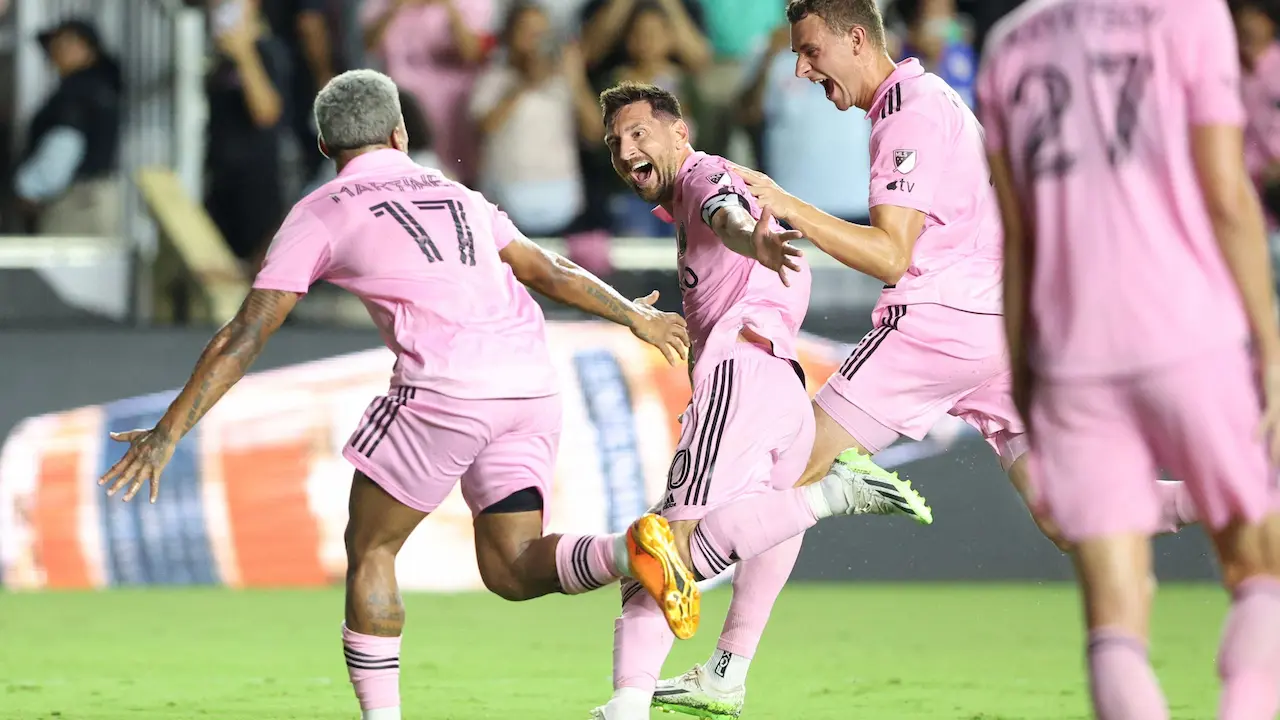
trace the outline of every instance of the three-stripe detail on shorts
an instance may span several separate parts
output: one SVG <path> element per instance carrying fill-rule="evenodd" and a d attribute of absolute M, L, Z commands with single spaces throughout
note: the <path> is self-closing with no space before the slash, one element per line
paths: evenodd
<path fill-rule="evenodd" d="M 595 579 L 590 571 L 588 559 L 588 551 L 592 537 L 582 537 L 577 540 L 571 552 L 571 565 L 580 585 L 587 591 L 598 589 L 604 585 Z"/>
<path fill-rule="evenodd" d="M 374 403 L 373 409 L 352 439 L 350 444 L 358 452 L 369 458 L 388 433 L 392 424 L 407 401 L 416 398 L 416 388 L 401 386 L 393 389 L 389 395 L 378 398 Z"/>
<path fill-rule="evenodd" d="M 731 358 L 718 364 L 712 373 L 712 386 L 697 443 L 690 483 L 685 495 L 684 505 L 707 505 L 711 481 L 723 436 L 732 400 L 736 359 Z"/>
<path fill-rule="evenodd" d="M 891 332 L 898 329 L 898 324 L 905 315 L 908 307 L 904 305 L 888 306 L 881 320 L 880 326 L 865 335 L 839 369 L 839 375 L 851 380 L 853 376 Z"/>

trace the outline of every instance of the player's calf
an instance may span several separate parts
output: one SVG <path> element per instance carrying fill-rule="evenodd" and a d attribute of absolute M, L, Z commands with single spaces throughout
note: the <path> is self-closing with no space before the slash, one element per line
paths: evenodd
<path fill-rule="evenodd" d="M 426 514 L 399 503 L 362 473 L 357 472 L 352 483 L 348 525 L 344 536 L 348 559 L 345 621 L 342 633 L 344 656 L 351 681 L 365 720 L 399 720 L 399 661 L 404 612 L 395 575 L 395 558 L 402 545 Z"/>

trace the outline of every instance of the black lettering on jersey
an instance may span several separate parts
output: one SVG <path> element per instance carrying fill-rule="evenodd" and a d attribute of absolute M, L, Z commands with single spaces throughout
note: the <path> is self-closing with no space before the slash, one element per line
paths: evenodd
<path fill-rule="evenodd" d="M 907 182 L 905 179 L 900 179 L 889 182 L 885 188 L 892 191 L 894 190 L 898 190 L 909 193 L 913 191 L 914 187 L 914 183 Z"/>
<path fill-rule="evenodd" d="M 425 230 L 416 219 L 398 201 L 388 201 L 373 206 L 368 209 L 378 218 L 388 214 L 395 219 L 402 228 L 419 247 L 425 257 L 431 262 L 443 260 L 439 251 Z"/>
<path fill-rule="evenodd" d="M 377 218 L 389 214 L 415 242 L 429 262 L 443 261 L 443 257 L 432 239 L 414 215 L 397 201 L 387 201 L 368 208 Z M 452 217 L 458 244 L 460 262 L 467 266 L 475 266 L 475 251 L 473 234 L 468 224 L 464 206 L 454 199 L 434 201 L 415 201 L 411 204 L 419 210 L 431 212 L 447 210 Z"/>
<path fill-rule="evenodd" d="M 683 288 L 687 290 L 693 290 L 698 286 L 699 279 L 695 271 L 691 268 L 686 266 L 681 273 L 681 283 Z"/>
<path fill-rule="evenodd" d="M 1066 176 L 1076 165 L 1078 152 L 1068 147 L 1063 132 L 1065 115 L 1075 103 L 1073 80 L 1064 69 L 1054 64 L 1028 68 L 1017 80 L 1010 97 L 1012 107 L 1031 113 L 1027 135 L 1016 160 L 1025 164 L 1032 178 Z M 1107 159 L 1113 168 L 1119 166 L 1131 157 L 1143 99 L 1152 69 L 1150 56 L 1135 54 L 1098 54 L 1090 58 L 1089 72 L 1094 75 L 1101 75 L 1117 86 L 1112 128 L 1107 139 Z"/>
<path fill-rule="evenodd" d="M 685 225 L 682 220 L 677 226 L 678 257 L 683 257 L 687 250 L 687 235 Z"/>

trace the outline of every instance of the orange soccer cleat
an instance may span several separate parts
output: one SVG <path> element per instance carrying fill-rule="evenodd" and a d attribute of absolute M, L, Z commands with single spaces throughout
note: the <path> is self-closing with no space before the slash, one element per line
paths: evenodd
<path fill-rule="evenodd" d="M 683 562 L 677 549 L 674 535 L 666 519 L 653 514 L 646 514 L 634 522 L 627 533 L 626 540 L 633 576 L 658 603 L 676 637 L 680 639 L 689 639 L 697 632 L 700 616 L 700 594 L 692 573 Z"/>

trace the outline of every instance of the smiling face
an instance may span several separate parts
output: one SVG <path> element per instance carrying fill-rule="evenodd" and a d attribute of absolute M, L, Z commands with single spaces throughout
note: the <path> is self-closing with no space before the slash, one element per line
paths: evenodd
<path fill-rule="evenodd" d="M 671 200 L 676 177 L 688 146 L 688 128 L 683 120 L 654 110 L 649 101 L 641 100 L 623 106 L 613 115 L 605 140 L 610 152 L 614 169 L 639 197 L 650 203 L 665 204 Z"/>

